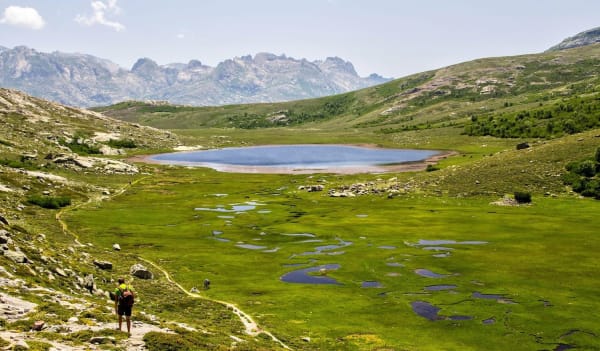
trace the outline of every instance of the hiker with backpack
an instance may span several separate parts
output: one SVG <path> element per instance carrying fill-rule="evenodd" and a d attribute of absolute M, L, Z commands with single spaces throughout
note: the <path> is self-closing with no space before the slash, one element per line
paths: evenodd
<path fill-rule="evenodd" d="M 130 285 L 125 283 L 124 278 L 118 278 L 118 287 L 114 290 L 115 300 L 115 312 L 118 316 L 118 330 L 121 330 L 122 324 L 123 314 L 126 318 L 126 323 L 128 335 L 131 335 L 131 319 L 132 309 L 134 302 L 134 292 Z"/>

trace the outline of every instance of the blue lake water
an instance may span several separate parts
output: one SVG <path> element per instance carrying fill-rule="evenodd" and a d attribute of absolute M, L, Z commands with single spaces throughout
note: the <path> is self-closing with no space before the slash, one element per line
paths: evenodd
<path fill-rule="evenodd" d="M 439 153 L 439 151 L 425 150 L 395 149 L 382 149 L 340 145 L 279 145 L 277 146 L 262 146 L 231 148 L 160 154 L 152 156 L 150 159 L 161 163 L 211 167 L 217 169 L 224 166 L 269 167 L 303 169 L 325 169 L 335 167 L 353 167 L 391 165 L 424 160 Z"/>

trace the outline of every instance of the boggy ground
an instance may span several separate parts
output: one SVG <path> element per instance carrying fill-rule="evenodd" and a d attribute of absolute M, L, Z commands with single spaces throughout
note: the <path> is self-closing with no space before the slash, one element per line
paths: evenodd
<path fill-rule="evenodd" d="M 339 199 L 326 196 L 327 190 L 347 182 L 376 180 L 380 175 L 347 176 L 329 175 L 246 175 L 218 173 L 211 170 L 160 167 L 155 176 L 143 179 L 128 191 L 110 201 L 68 213 L 65 219 L 82 240 L 106 249 L 117 241 L 125 251 L 161 264 L 185 289 L 200 288 L 205 277 L 211 280 L 211 289 L 200 293 L 208 298 L 233 302 L 292 349 L 381 349 L 458 350 L 555 349 L 566 345 L 591 350 L 600 344 L 597 320 L 590 311 L 598 310 L 596 268 L 599 264 L 596 253 L 600 247 L 597 218 L 600 202 L 575 198 L 534 196 L 533 205 L 512 207 L 493 205 L 498 196 L 457 197 L 435 196 L 416 188 L 393 198 L 383 195 Z M 334 278 L 340 284 L 316 285 L 285 283 L 279 278 L 293 270 L 338 263 L 339 269 L 312 272 Z M 423 302 L 438 310 L 435 319 L 416 314 L 415 302 Z M 308 193 L 299 189 L 299 185 L 325 184 L 325 192 Z M 446 240 L 441 245 L 419 245 L 419 240 Z M 442 276 L 434 279 L 419 275 L 420 270 L 426 270 Z M 456 285 L 453 289 L 431 290 L 431 285 Z M 398 182 L 410 182 L 410 175 L 400 176 Z M 471 241 L 486 242 L 475 244 L 460 244 Z"/>

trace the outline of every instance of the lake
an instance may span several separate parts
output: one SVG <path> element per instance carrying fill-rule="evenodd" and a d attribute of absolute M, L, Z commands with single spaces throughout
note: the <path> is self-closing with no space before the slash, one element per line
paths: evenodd
<path fill-rule="evenodd" d="M 305 173 L 324 171 L 342 173 L 355 173 L 351 170 L 376 171 L 385 171 L 385 167 L 423 161 L 440 153 L 439 151 L 427 150 L 397 149 L 388 149 L 341 145 L 278 145 L 276 146 L 264 146 L 242 147 L 170 153 L 155 155 L 148 158 L 152 161 L 164 164 L 175 164 L 191 166 L 209 167 L 221 171 L 247 172 L 258 173 L 290 173 L 294 172 Z"/>

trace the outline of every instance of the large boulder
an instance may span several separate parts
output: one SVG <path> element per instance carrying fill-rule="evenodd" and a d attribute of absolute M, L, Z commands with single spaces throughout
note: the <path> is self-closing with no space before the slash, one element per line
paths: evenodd
<path fill-rule="evenodd" d="M 136 264 L 131 267 L 130 271 L 131 275 L 141 279 L 153 279 L 153 273 L 147 269 L 147 268 L 140 264 Z"/>
<path fill-rule="evenodd" d="M 29 261 L 28 260 L 25 254 L 21 252 L 17 251 L 7 250 L 8 251 L 4 251 L 4 256 L 12 260 L 16 263 L 26 263 Z"/>
<path fill-rule="evenodd" d="M 103 270 L 111 270 L 113 266 L 111 262 L 106 261 L 102 261 L 94 260 L 93 263 L 94 265 Z"/>

